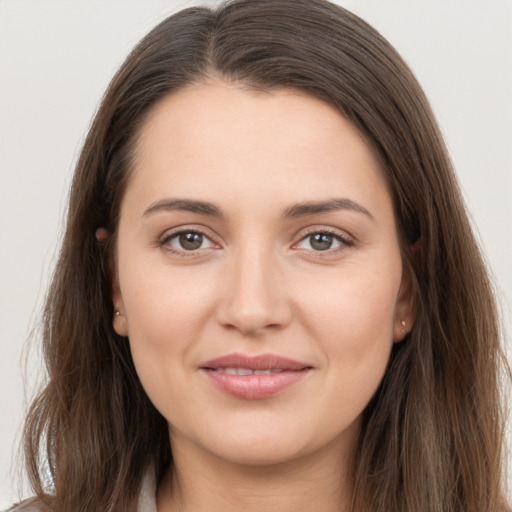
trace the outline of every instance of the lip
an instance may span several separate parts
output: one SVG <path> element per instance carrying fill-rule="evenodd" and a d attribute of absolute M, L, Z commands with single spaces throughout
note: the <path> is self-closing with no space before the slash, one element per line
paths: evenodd
<path fill-rule="evenodd" d="M 247 400 L 258 400 L 270 397 L 302 381 L 310 372 L 313 368 L 308 364 L 271 354 L 265 354 L 257 356 L 251 356 L 234 353 L 207 361 L 200 365 L 200 369 L 218 389 L 234 397 Z M 241 375 L 233 373 L 233 369 L 239 369 L 247 371 L 268 372 L 264 373 Z"/>

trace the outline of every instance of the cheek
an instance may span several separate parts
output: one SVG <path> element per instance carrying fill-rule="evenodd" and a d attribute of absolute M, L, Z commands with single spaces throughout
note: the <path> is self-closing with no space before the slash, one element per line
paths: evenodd
<path fill-rule="evenodd" d="M 178 341 L 183 336 L 173 337 L 173 333 L 189 334 L 194 335 L 194 329 L 199 328 L 210 306 L 212 294 L 214 290 L 212 280 L 202 275 L 201 271 L 197 269 L 176 272 L 171 266 L 159 265 L 151 265 L 144 261 L 139 265 L 133 257 L 124 267 L 120 265 L 120 281 L 122 285 L 121 291 L 128 320 L 128 325 L 130 336 L 138 339 L 145 339 L 149 342 L 159 340 L 166 344 L 171 340 Z"/>
<path fill-rule="evenodd" d="M 191 354 L 204 326 L 211 315 L 212 284 L 197 273 L 175 272 L 161 266 L 139 265 L 132 259 L 124 267 L 120 261 L 119 270 L 119 278 L 122 285 L 122 295 L 128 326 L 129 341 L 135 366 L 141 382 L 155 405 L 159 407 L 159 394 L 167 394 L 171 381 L 175 387 L 185 378 Z"/>
<path fill-rule="evenodd" d="M 377 388 L 385 372 L 393 342 L 393 332 L 395 305 L 400 283 L 401 267 L 400 263 L 394 277 L 390 279 L 389 268 L 384 280 L 380 272 L 351 272 L 339 279 L 332 279 L 320 289 L 311 289 L 309 294 L 302 294 L 303 299 L 300 304 L 304 324 L 310 336 L 318 345 L 324 358 L 324 363 L 333 370 L 327 373 L 330 383 L 329 387 L 345 405 L 349 409 L 362 410 Z"/>
<path fill-rule="evenodd" d="M 396 272 L 392 272 L 389 266 L 381 273 L 379 268 L 374 271 L 363 268 L 359 271 L 353 267 L 322 281 L 311 280 L 304 285 L 307 290 L 296 291 L 296 296 L 300 298 L 300 308 L 303 312 L 303 317 L 309 329 L 322 334 L 317 336 L 318 339 L 337 339 L 339 344 L 351 340 L 357 340 L 357 345 L 363 348 L 383 340 L 392 341 L 393 324 L 396 302 L 400 285 L 401 265 L 396 265 Z"/>

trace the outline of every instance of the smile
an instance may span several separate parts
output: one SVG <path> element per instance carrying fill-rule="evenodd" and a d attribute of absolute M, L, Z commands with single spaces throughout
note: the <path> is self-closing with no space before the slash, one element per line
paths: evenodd
<path fill-rule="evenodd" d="M 268 398 L 302 381 L 312 370 L 311 366 L 300 362 L 274 355 L 248 356 L 237 354 L 233 354 L 209 361 L 201 365 L 200 369 L 217 389 L 237 398 L 248 400 L 256 400 Z"/>
<path fill-rule="evenodd" d="M 216 369 L 211 369 L 214 371 L 228 374 L 233 375 L 268 375 L 274 373 L 279 373 L 285 371 L 281 369 L 254 370 L 247 368 L 218 368 Z"/>

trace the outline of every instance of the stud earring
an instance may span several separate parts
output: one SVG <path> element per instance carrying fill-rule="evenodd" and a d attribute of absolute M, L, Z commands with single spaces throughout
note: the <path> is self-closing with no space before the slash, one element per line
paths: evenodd
<path fill-rule="evenodd" d="M 402 327 L 402 336 L 405 336 L 406 332 L 406 324 L 405 320 L 403 320 L 401 321 Z"/>
<path fill-rule="evenodd" d="M 121 336 L 126 337 L 128 334 L 127 324 L 125 316 L 121 314 L 119 310 L 115 308 L 114 311 L 114 315 L 112 324 L 114 329 L 117 334 Z"/>

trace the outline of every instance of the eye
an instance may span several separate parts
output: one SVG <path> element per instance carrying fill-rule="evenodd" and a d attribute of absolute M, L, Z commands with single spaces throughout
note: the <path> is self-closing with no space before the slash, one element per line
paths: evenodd
<path fill-rule="evenodd" d="M 325 231 L 319 231 L 310 233 L 301 239 L 296 245 L 297 248 L 302 249 L 309 250 L 317 252 L 334 251 L 343 247 L 352 245 L 352 242 L 340 235 Z"/>
<path fill-rule="evenodd" d="M 191 230 L 189 231 L 183 231 L 169 235 L 162 241 L 162 245 L 165 246 L 174 252 L 190 252 L 215 247 L 215 245 L 207 236 L 200 232 Z"/>

